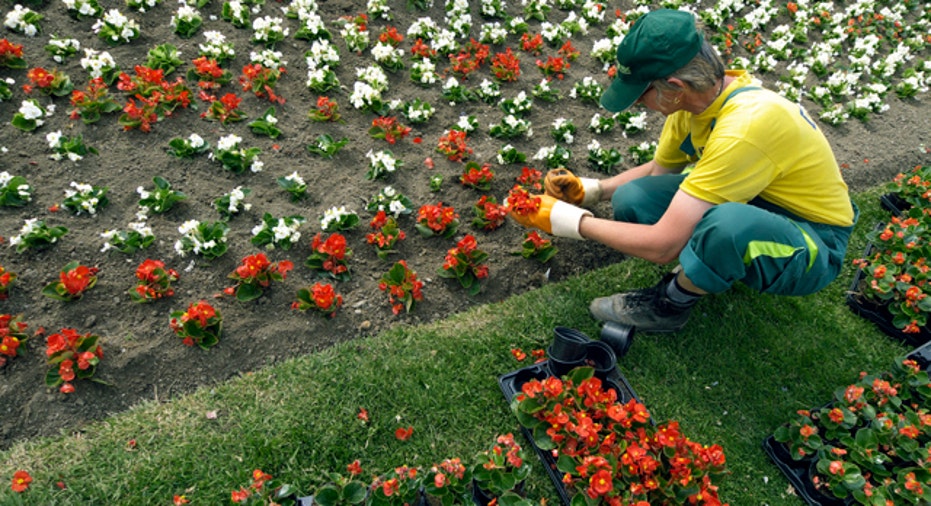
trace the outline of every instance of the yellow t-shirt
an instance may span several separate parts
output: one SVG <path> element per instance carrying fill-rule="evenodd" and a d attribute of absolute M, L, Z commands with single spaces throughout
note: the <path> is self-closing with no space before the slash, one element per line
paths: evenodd
<path fill-rule="evenodd" d="M 655 161 L 663 167 L 678 168 L 694 162 L 694 167 L 679 188 L 688 194 L 711 203 L 738 202 L 744 203 L 759 197 L 809 221 L 842 226 L 852 226 L 854 215 L 846 184 L 843 180 L 831 148 L 823 134 L 803 108 L 771 91 L 760 88 L 744 91 L 727 98 L 734 90 L 760 84 L 745 71 L 727 71 L 736 78 L 705 111 L 697 116 L 681 110 L 667 117 L 655 154 Z M 683 142 L 689 139 L 693 149 L 683 148 Z"/>

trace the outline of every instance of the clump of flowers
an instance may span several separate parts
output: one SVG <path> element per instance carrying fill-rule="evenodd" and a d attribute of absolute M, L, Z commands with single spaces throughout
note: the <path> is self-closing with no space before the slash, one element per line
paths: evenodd
<path fill-rule="evenodd" d="M 156 238 L 151 228 L 143 221 L 129 223 L 127 230 L 108 230 L 100 234 L 105 242 L 100 252 L 105 252 L 111 249 L 115 249 L 125 254 L 131 254 L 140 249 L 147 248 L 153 244 Z"/>
<path fill-rule="evenodd" d="M 526 162 L 527 157 L 525 153 L 519 151 L 509 143 L 498 150 L 496 160 L 500 165 L 511 164 L 520 164 Z"/>
<path fill-rule="evenodd" d="M 643 142 L 637 145 L 629 146 L 628 151 L 632 158 L 633 163 L 636 165 L 640 165 L 653 159 L 657 145 L 655 141 L 651 142 Z"/>
<path fill-rule="evenodd" d="M 571 65 L 566 59 L 559 57 L 547 56 L 546 60 L 536 60 L 536 65 L 543 75 L 547 78 L 555 78 L 561 80 L 564 78 L 566 72 Z"/>
<path fill-rule="evenodd" d="M 198 155 L 210 152 L 210 144 L 203 139 L 200 135 L 193 133 L 187 138 L 176 137 L 169 141 L 169 148 L 167 153 L 178 158 L 193 158 Z"/>
<path fill-rule="evenodd" d="M 925 207 L 931 207 L 931 165 L 926 166 L 918 165 L 909 171 L 897 174 L 886 186 L 886 190 L 893 193 L 908 205 L 914 207 L 920 208 Z"/>
<path fill-rule="evenodd" d="M 571 151 L 565 147 L 560 145 L 554 145 L 552 146 L 545 146 L 540 148 L 533 158 L 540 161 L 544 162 L 545 166 L 551 168 L 565 167 L 568 163 L 571 157 Z"/>
<path fill-rule="evenodd" d="M 482 263 L 488 258 L 488 254 L 478 248 L 476 239 L 471 234 L 467 234 L 464 238 L 457 243 L 455 247 L 448 250 L 444 263 L 439 272 L 440 277 L 457 279 L 462 287 L 469 291 L 469 295 L 476 295 L 481 289 L 480 280 L 487 278 L 488 274 L 488 266 Z"/>
<path fill-rule="evenodd" d="M 50 387 L 59 387 L 60 392 L 66 394 L 75 392 L 72 382 L 77 379 L 88 379 L 102 383 L 105 383 L 93 378 L 96 368 L 103 356 L 103 350 L 98 343 L 99 336 L 90 332 L 83 334 L 78 333 L 75 328 L 62 328 L 60 332 L 47 336 L 46 347 L 47 364 L 51 367 L 46 376 L 46 384 Z"/>
<path fill-rule="evenodd" d="M 318 282 L 306 288 L 299 289 L 297 293 L 297 300 L 292 303 L 291 308 L 295 310 L 304 311 L 312 309 L 330 318 L 334 318 L 338 309 L 343 303 L 343 297 L 337 293 L 331 283 L 322 283 Z"/>
<path fill-rule="evenodd" d="M 520 77 L 520 61 L 518 57 L 514 55 L 510 48 L 507 48 L 505 52 L 496 54 L 491 63 L 491 69 L 492 73 L 497 80 L 505 82 L 514 82 Z"/>
<path fill-rule="evenodd" d="M 124 72 L 119 74 L 118 90 L 133 94 L 123 109 L 124 114 L 120 116 L 119 123 L 127 130 L 138 129 L 144 132 L 149 132 L 153 123 L 167 117 L 171 116 L 177 107 L 187 108 L 190 104 L 191 98 L 191 92 L 185 84 L 183 79 L 179 77 L 171 83 L 165 79 L 165 71 L 136 64 L 133 77 Z"/>
<path fill-rule="evenodd" d="M 465 186 L 473 188 L 482 191 L 487 191 L 491 189 L 491 184 L 495 175 L 491 168 L 490 164 L 486 163 L 479 166 L 478 162 L 470 161 L 465 164 L 462 175 L 460 177 L 460 182 Z"/>
<path fill-rule="evenodd" d="M 287 192 L 291 196 L 291 200 L 295 202 L 299 201 L 306 196 L 307 185 L 303 178 L 295 171 L 288 175 L 280 177 L 276 180 L 279 186 Z"/>
<path fill-rule="evenodd" d="M 68 233 L 68 229 L 62 226 L 50 227 L 42 220 L 36 218 L 26 219 L 18 235 L 11 237 L 9 241 L 9 247 L 15 247 L 17 252 L 21 253 L 30 249 L 45 249 L 58 242 L 59 239 Z"/>
<path fill-rule="evenodd" d="M 440 137 L 436 151 L 446 156 L 449 161 L 461 161 L 471 155 L 473 150 L 467 146 L 467 132 L 459 129 L 449 129 Z"/>
<path fill-rule="evenodd" d="M 583 103 L 585 102 L 597 105 L 604 91 L 604 87 L 590 76 L 585 76 L 583 80 L 575 84 L 569 94 L 571 98 L 579 98 Z"/>
<path fill-rule="evenodd" d="M 84 213 L 95 215 L 99 209 L 105 207 L 109 204 L 109 200 L 106 195 L 109 188 L 74 182 L 69 183 L 73 189 L 66 190 L 62 206 L 77 215 Z"/>
<path fill-rule="evenodd" d="M 234 134 L 228 134 L 218 140 L 216 148 L 212 154 L 213 158 L 220 162 L 224 169 L 228 170 L 236 174 L 242 174 L 247 168 L 254 173 L 260 172 L 265 164 L 258 159 L 258 155 L 262 152 L 260 148 L 256 147 L 245 148 L 241 147 L 242 138 Z"/>
<path fill-rule="evenodd" d="M 366 175 L 366 179 L 371 180 L 375 180 L 394 172 L 399 168 L 403 167 L 403 162 L 395 158 L 393 154 L 390 150 L 382 150 L 375 152 L 370 150 L 365 154 L 369 159 L 369 169 Z"/>
<path fill-rule="evenodd" d="M 389 213 L 396 217 L 402 214 L 408 214 L 412 213 L 414 205 L 409 198 L 397 191 L 391 186 L 386 186 L 377 194 L 372 197 L 367 204 L 366 210 L 373 212 L 384 211 Z"/>
<path fill-rule="evenodd" d="M 543 238 L 537 231 L 533 230 L 525 233 L 519 254 L 526 259 L 532 259 L 542 263 L 548 262 L 559 251 L 551 240 Z"/>
<path fill-rule="evenodd" d="M 319 134 L 316 139 L 315 143 L 307 145 L 308 152 L 330 159 L 350 142 L 346 137 L 336 140 L 328 134 Z M 386 165 L 381 164 L 383 156 L 377 156 L 373 161 L 373 157 L 369 155 L 370 160 L 373 162 L 378 161 L 379 163 L 373 166 L 379 171 L 383 169 L 391 168 L 395 168 L 395 163 L 400 163 L 392 158 L 389 166 L 387 157 L 384 157 Z M 378 152 L 381 154 L 386 152 Z"/>
<path fill-rule="evenodd" d="M 247 2 L 242 2 L 238 0 L 233 0 L 224 2 L 221 8 L 221 19 L 230 23 L 237 28 L 244 28 L 249 26 L 250 12 Z"/>
<path fill-rule="evenodd" d="M 244 302 L 254 300 L 262 296 L 273 281 L 279 282 L 285 279 L 289 271 L 293 269 L 293 262 L 286 260 L 275 262 L 270 262 L 264 253 L 259 253 L 242 258 L 241 264 L 228 276 L 237 284 L 224 290 L 226 294 L 235 296 L 237 300 Z"/>
<path fill-rule="evenodd" d="M 102 77 L 95 77 L 89 82 L 84 90 L 72 90 L 70 102 L 73 107 L 69 117 L 74 120 L 80 117 L 83 123 L 88 124 L 94 123 L 100 119 L 103 114 L 107 114 L 118 111 L 122 108 L 117 101 L 110 95 L 108 87 Z"/>
<path fill-rule="evenodd" d="M 239 80 L 243 90 L 252 92 L 257 98 L 267 98 L 269 101 L 281 104 L 285 104 L 285 99 L 275 94 L 275 87 L 281 76 L 285 71 L 285 67 L 269 67 L 262 64 L 253 62 L 244 66 L 242 70 L 242 74 Z"/>
<path fill-rule="evenodd" d="M 0 173 L 0 206 L 5 207 L 21 207 L 29 203 L 32 199 L 33 188 L 29 185 L 27 180 L 22 176 L 15 176 L 10 174 L 5 170 Z"/>
<path fill-rule="evenodd" d="M 209 120 L 218 121 L 225 125 L 234 122 L 245 120 L 245 113 L 239 107 L 241 103 L 242 99 L 233 93 L 227 93 L 218 99 L 212 96 L 207 97 L 211 103 L 206 111 L 201 114 L 201 118 Z"/>
<path fill-rule="evenodd" d="M 600 143 L 595 138 L 587 145 L 588 153 L 588 160 L 594 170 L 604 173 L 613 173 L 613 168 L 622 162 L 622 155 L 614 148 L 607 149 L 602 148 Z"/>
<path fill-rule="evenodd" d="M 483 230 L 490 231 L 501 227 L 505 222 L 508 211 L 507 206 L 499 205 L 493 196 L 482 195 L 473 207 L 473 215 L 472 226 Z"/>
<path fill-rule="evenodd" d="M 370 33 L 367 27 L 368 17 L 365 13 L 352 16 L 344 16 L 337 20 L 341 25 L 340 35 L 344 40 L 349 50 L 360 53 L 368 47 L 370 40 Z"/>
<path fill-rule="evenodd" d="M 4 38 L 0 40 L 0 67 L 5 67 L 11 69 L 22 69 L 26 68 L 26 62 L 23 53 L 23 45 L 12 43 L 8 39 Z"/>
<path fill-rule="evenodd" d="M 85 144 L 81 135 L 76 135 L 71 137 L 63 136 L 61 130 L 47 134 L 46 138 L 49 148 L 53 150 L 53 154 L 49 156 L 50 159 L 58 161 L 66 158 L 73 162 L 79 161 L 89 154 L 99 154 L 96 149 Z"/>
<path fill-rule="evenodd" d="M 199 11 L 193 6 L 182 3 L 176 12 L 172 17 L 169 24 L 173 27 L 176 34 L 183 38 L 190 38 L 198 31 L 203 23 L 203 19 Z"/>
<path fill-rule="evenodd" d="M 4 21 L 4 26 L 15 32 L 20 33 L 29 37 L 34 37 L 41 31 L 40 22 L 44 17 L 40 14 L 27 7 L 24 7 L 19 4 L 15 4 L 13 9 L 6 14 Z"/>
<path fill-rule="evenodd" d="M 310 110 L 309 115 L 310 119 L 319 122 L 330 122 L 337 121 L 341 118 L 338 109 L 339 107 L 337 102 L 325 96 L 319 96 L 316 102 L 316 108 Z"/>
<path fill-rule="evenodd" d="M 524 481 L 531 475 L 532 467 L 525 452 L 517 442 L 512 433 L 497 435 L 493 445 L 479 454 L 476 462 L 472 469 L 472 476 L 474 480 L 474 485 L 487 494 L 496 498 L 503 504 L 510 504 L 509 499 L 514 500 L 519 499 L 514 490 L 518 484 Z"/>
<path fill-rule="evenodd" d="M 73 85 L 69 76 L 60 70 L 54 69 L 50 71 L 40 67 L 36 67 L 29 70 L 26 75 L 31 84 L 23 85 L 23 91 L 27 93 L 37 90 L 44 95 L 49 96 L 64 96 L 70 94 L 73 89 Z"/>
<path fill-rule="evenodd" d="M 496 138 L 511 139 L 523 136 L 529 137 L 532 135 L 531 122 L 523 118 L 520 118 L 512 114 L 506 114 L 498 124 L 491 125 L 489 131 L 489 135 Z"/>
<path fill-rule="evenodd" d="M 554 140 L 568 144 L 572 144 L 574 140 L 574 135 L 576 131 L 576 128 L 571 119 L 568 120 L 564 118 L 557 118 L 551 125 L 550 133 Z"/>
<path fill-rule="evenodd" d="M 191 61 L 193 68 L 189 69 L 187 73 L 188 80 L 196 81 L 198 86 L 202 90 L 215 90 L 228 83 L 232 78 L 231 72 L 222 68 L 219 60 L 205 56 L 201 56 Z"/>
<path fill-rule="evenodd" d="M 169 325 L 173 332 L 182 339 L 183 344 L 190 347 L 196 345 L 205 350 L 209 349 L 218 343 L 222 330 L 222 314 L 203 299 L 195 303 L 191 303 L 185 311 L 175 311 L 170 314 Z"/>
<path fill-rule="evenodd" d="M 14 281 L 16 280 L 17 276 L 16 274 L 7 270 L 2 266 L 0 266 L 0 301 L 9 299 L 9 292 Z"/>
<path fill-rule="evenodd" d="M 183 257 L 190 253 L 198 254 L 209 260 L 221 257 L 228 250 L 228 234 L 229 228 L 224 222 L 202 222 L 195 220 L 188 220 L 178 227 L 178 231 L 183 236 L 174 243 L 174 249 L 179 256 Z"/>
<path fill-rule="evenodd" d="M 335 280 L 348 281 L 352 277 L 347 263 L 353 252 L 347 247 L 345 236 L 336 232 L 326 237 L 319 233 L 314 238 L 311 245 L 311 253 L 305 261 L 305 266 L 316 272 L 324 273 Z"/>
<path fill-rule="evenodd" d="M 84 56 L 80 61 L 81 67 L 87 71 L 91 79 L 101 78 L 105 84 L 112 85 L 116 80 L 121 72 L 111 55 L 106 51 L 97 51 L 93 49 L 84 47 Z"/>
<path fill-rule="evenodd" d="M 187 196 L 183 192 L 172 189 L 170 182 L 159 176 L 155 176 L 153 180 L 155 187 L 150 191 L 145 189 L 141 186 L 137 187 L 137 193 L 140 197 L 138 204 L 146 213 L 151 212 L 157 214 L 162 214 L 167 212 L 172 209 L 175 203 L 186 200 Z"/>
<path fill-rule="evenodd" d="M 399 260 L 392 267 L 380 280 L 379 289 L 388 293 L 388 301 L 391 306 L 393 314 L 398 315 L 401 311 L 410 312 L 414 307 L 416 302 L 423 300 L 423 282 L 418 279 L 417 273 L 409 269 L 405 260 Z"/>
<path fill-rule="evenodd" d="M 148 51 L 145 66 L 151 69 L 156 69 L 163 70 L 166 75 L 173 73 L 178 67 L 184 63 L 176 46 L 167 43 L 158 45 Z"/>
<path fill-rule="evenodd" d="M 136 285 L 128 292 L 130 297 L 134 302 L 141 303 L 153 302 L 174 295 L 174 290 L 170 284 L 179 280 L 178 272 L 170 268 L 166 268 L 165 263 L 159 260 L 147 259 L 137 267 L 135 274 L 137 281 Z"/>
<path fill-rule="evenodd" d="M 134 20 L 128 18 L 116 9 L 111 9 L 93 25 L 92 29 L 98 36 L 102 40 L 108 44 L 114 46 L 129 42 L 139 37 L 140 32 L 138 23 Z"/>
<path fill-rule="evenodd" d="M 231 501 L 235 504 L 247 503 L 250 504 L 280 504 L 294 494 L 290 485 L 278 483 L 272 476 L 258 469 L 254 469 L 252 476 L 252 482 L 248 488 L 242 487 L 231 492 Z"/>
<path fill-rule="evenodd" d="M 78 300 L 83 297 L 84 293 L 95 286 L 97 282 L 97 275 L 100 270 L 96 267 L 88 267 L 79 263 L 78 261 L 71 261 L 60 272 L 58 281 L 50 283 L 43 288 L 42 294 L 52 299 L 69 302 Z"/>
<path fill-rule="evenodd" d="M 276 111 L 274 107 L 269 107 L 260 117 L 250 122 L 247 126 L 251 129 L 253 133 L 267 136 L 272 139 L 276 139 L 281 135 L 281 131 L 277 126 L 278 120 L 275 115 Z"/>
<path fill-rule="evenodd" d="M 199 44 L 200 56 L 214 59 L 221 65 L 231 60 L 235 57 L 235 49 L 232 44 L 226 41 L 226 37 L 222 32 L 216 31 L 204 31 L 205 43 Z"/>
<path fill-rule="evenodd" d="M 623 128 L 623 133 L 624 137 L 642 132 L 646 129 L 647 125 L 646 123 L 647 117 L 646 112 L 642 112 L 636 113 L 632 111 L 623 111 L 615 116 L 616 123 Z"/>
<path fill-rule="evenodd" d="M 375 246 L 377 255 L 381 260 L 386 260 L 388 255 L 395 252 L 395 246 L 397 242 L 406 238 L 405 233 L 399 229 L 396 219 L 388 214 L 383 210 L 379 210 L 369 224 L 374 231 L 366 235 L 366 242 Z"/>
<path fill-rule="evenodd" d="M 430 58 L 425 57 L 412 61 L 409 74 L 411 81 L 423 87 L 428 87 L 436 82 L 440 77 L 437 73 L 435 64 Z"/>
<path fill-rule="evenodd" d="M 420 207 L 418 211 L 418 220 L 415 227 L 422 236 L 427 237 L 440 236 L 446 238 L 450 238 L 457 232 L 459 224 L 458 216 L 453 207 L 445 206 L 441 202 L 435 205 L 427 204 Z"/>
<path fill-rule="evenodd" d="M 411 131 L 411 127 L 405 126 L 398 122 L 397 118 L 392 116 L 381 116 L 372 120 L 372 125 L 369 130 L 369 135 L 375 139 L 382 139 L 390 144 L 394 144 L 398 141 L 409 135 Z"/>
<path fill-rule="evenodd" d="M 238 186 L 229 192 L 216 199 L 213 204 L 215 210 L 220 214 L 221 220 L 226 221 L 243 211 L 251 210 L 252 204 L 244 202 L 245 198 L 251 193 L 251 189 Z"/>
<path fill-rule="evenodd" d="M 299 230 L 301 226 L 307 219 L 299 215 L 293 215 L 280 218 L 276 218 L 269 213 L 264 213 L 261 223 L 252 229 L 253 236 L 251 240 L 252 244 L 259 247 L 264 246 L 270 250 L 276 248 L 288 250 L 299 241 L 301 234 Z"/>
<path fill-rule="evenodd" d="M 344 205 L 339 207 L 332 207 L 324 211 L 324 215 L 320 218 L 320 225 L 324 232 L 334 232 L 350 230 L 354 228 L 358 225 L 360 220 L 357 214 L 353 211 L 347 210 Z"/>
<path fill-rule="evenodd" d="M 28 326 L 22 319 L 21 315 L 0 314 L 0 368 L 6 365 L 6 363 L 19 355 L 18 348 L 29 338 L 25 331 Z"/>
<path fill-rule="evenodd" d="M 55 105 L 53 104 L 43 107 L 36 99 L 27 99 L 22 101 L 20 107 L 11 120 L 11 124 L 22 131 L 29 132 L 33 131 L 41 126 L 45 123 L 45 119 L 49 117 L 54 113 Z"/>

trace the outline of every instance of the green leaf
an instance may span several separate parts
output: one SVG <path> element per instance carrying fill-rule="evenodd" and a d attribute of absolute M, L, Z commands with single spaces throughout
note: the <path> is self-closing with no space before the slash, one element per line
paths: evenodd
<path fill-rule="evenodd" d="M 238 286 L 236 290 L 236 299 L 242 302 L 246 302 L 257 299 L 263 295 L 263 290 L 259 287 L 253 284 L 245 283 Z"/>

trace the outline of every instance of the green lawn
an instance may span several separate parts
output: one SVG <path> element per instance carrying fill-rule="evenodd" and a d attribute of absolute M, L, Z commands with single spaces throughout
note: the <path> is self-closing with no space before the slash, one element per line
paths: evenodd
<path fill-rule="evenodd" d="M 531 362 L 517 363 L 509 351 L 516 346 L 527 352 L 548 346 L 554 325 L 572 326 L 596 337 L 599 329 L 586 310 L 591 298 L 653 283 L 661 269 L 645 262 L 631 260 L 425 326 L 394 329 L 377 336 L 344 343 L 315 354 L 295 359 L 162 404 L 148 403 L 85 429 L 80 435 L 29 441 L 0 454 L 0 504 L 170 504 L 173 494 L 185 494 L 193 504 L 227 504 L 232 490 L 250 483 L 252 470 L 258 468 L 295 487 L 303 495 L 312 493 L 329 472 L 343 472 L 347 463 L 359 458 L 367 477 L 403 464 L 425 466 L 450 456 L 469 460 L 499 433 L 519 431 L 499 389 L 496 378 Z M 879 371 L 909 349 L 881 333 L 873 325 L 851 313 L 843 301 L 854 270 L 849 265 L 837 281 L 817 295 L 801 298 L 762 296 L 743 287 L 700 301 L 685 331 L 674 335 L 638 334 L 630 353 L 619 362 L 623 373 L 657 420 L 679 419 L 684 434 L 701 443 L 723 445 L 732 475 L 720 486 L 721 497 L 733 505 L 803 503 L 788 492 L 788 483 L 761 450 L 761 442 L 795 410 L 827 403 L 834 389 L 853 381 L 860 370 Z M 887 214 L 878 206 L 879 189 L 855 196 L 862 215 L 847 258 L 857 257 L 865 247 L 864 233 Z M 529 497 L 557 504 L 554 489 L 539 464 L 528 486 Z M 16 469 L 26 469 L 35 479 L 25 494 L 12 494 L 8 483 Z M 413 425 L 413 437 L 405 443 L 394 438 L 394 430 Z M 370 422 L 364 425 L 356 416 L 362 406 L 369 411 Z M 129 440 L 136 440 L 136 449 L 128 451 Z"/>

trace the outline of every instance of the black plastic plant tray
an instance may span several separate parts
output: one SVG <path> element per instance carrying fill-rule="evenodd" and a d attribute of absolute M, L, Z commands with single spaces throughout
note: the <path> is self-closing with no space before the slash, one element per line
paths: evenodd
<path fill-rule="evenodd" d="M 522 385 L 533 379 L 542 380 L 552 375 L 549 370 L 547 360 L 500 376 L 498 382 L 508 405 L 521 390 Z M 542 463 L 545 470 L 553 483 L 562 502 L 563 506 L 570 506 L 571 498 L 561 480 L 563 476 L 556 467 L 556 462 L 551 453 L 538 447 L 535 443 L 531 431 L 521 426 L 521 431 L 525 437 L 531 444 Z M 608 379 L 603 382 L 608 388 L 612 388 L 617 394 L 618 402 L 627 402 L 632 399 L 639 399 L 623 375 L 618 374 Z"/>
<path fill-rule="evenodd" d="M 918 347 L 907 355 L 907 358 L 915 360 L 922 369 L 930 373 L 931 373 L 931 341 Z"/>
<path fill-rule="evenodd" d="M 880 202 L 883 207 L 897 216 L 901 216 L 907 213 L 912 206 L 904 200 L 896 193 L 892 192 L 880 196 Z"/>
<path fill-rule="evenodd" d="M 762 442 L 764 451 L 786 477 L 801 498 L 808 504 L 812 506 L 846 506 L 852 502 L 825 496 L 814 489 L 810 481 L 810 460 L 794 461 L 783 445 L 775 440 L 771 434 Z"/>

